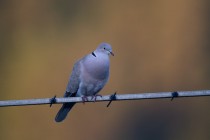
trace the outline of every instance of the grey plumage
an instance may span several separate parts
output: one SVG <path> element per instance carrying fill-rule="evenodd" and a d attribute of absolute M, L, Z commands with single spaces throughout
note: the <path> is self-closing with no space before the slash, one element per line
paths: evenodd
<path fill-rule="evenodd" d="M 110 64 L 109 59 L 109 54 L 114 55 L 112 51 L 111 45 L 107 43 L 101 43 L 94 52 L 91 53 L 87 55 L 78 61 L 74 64 L 73 70 L 68 83 L 67 85 L 66 92 L 63 97 L 77 97 L 94 96 L 104 87 L 108 80 L 109 76 L 109 68 Z M 69 112 L 75 104 L 76 103 L 64 103 L 63 105 L 57 114 L 55 120 L 56 122 L 60 122 L 64 120 Z"/>

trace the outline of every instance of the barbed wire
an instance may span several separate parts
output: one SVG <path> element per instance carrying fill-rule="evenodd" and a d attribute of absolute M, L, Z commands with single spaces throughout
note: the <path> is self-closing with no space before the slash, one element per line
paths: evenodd
<path fill-rule="evenodd" d="M 187 97 L 193 97 L 206 96 L 210 96 L 210 90 L 199 90 L 195 91 L 184 91 L 166 92 L 149 93 L 145 93 L 127 94 L 116 94 L 116 93 L 109 95 L 101 96 L 97 96 L 96 100 L 93 100 L 92 97 L 87 97 L 88 101 L 84 101 L 87 102 L 96 102 L 109 101 L 109 104 L 106 106 L 108 107 L 112 101 L 132 100 L 154 99 L 169 98 L 171 98 L 172 101 L 174 98 Z M 60 104 L 70 102 L 74 102 L 79 103 L 84 102 L 81 97 L 74 97 L 56 98 L 56 96 L 52 97 L 54 98 L 47 98 L 33 99 L 15 100 L 10 100 L 0 101 L 0 107 L 14 106 L 18 106 L 37 105 L 50 104 L 50 106 L 53 104 Z"/>

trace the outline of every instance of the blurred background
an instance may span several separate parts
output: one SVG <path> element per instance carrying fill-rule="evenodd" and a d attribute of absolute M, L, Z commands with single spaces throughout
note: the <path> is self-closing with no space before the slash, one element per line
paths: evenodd
<path fill-rule="evenodd" d="M 54 95 L 63 96 L 74 62 L 92 51 L 102 42 L 107 42 L 112 45 L 115 56 L 111 58 L 111 70 L 109 82 L 100 94 L 104 95 L 116 92 L 120 94 L 187 90 L 199 90 L 210 89 L 210 54 L 210 31 L 209 0 L 161 0 L 157 1 L 139 0 L 49 0 L 23 0 L 19 1 L 11 0 L 9 1 L 0 1 L 0 100 L 43 98 L 53 97 Z M 125 140 L 129 139 L 136 140 L 142 139 L 151 140 L 187 140 L 210 140 L 210 97 L 199 97 L 197 98 L 182 98 L 176 99 L 172 102 L 168 99 L 113 102 L 110 107 L 106 108 L 107 102 L 95 103 L 77 104 L 63 123 L 55 123 L 54 118 L 61 105 L 54 105 L 49 109 L 49 105 L 0 108 L 0 139 L 7 140 L 44 140 L 48 139 L 55 140 L 73 139 L 78 140 L 86 139 L 99 140 Z"/>

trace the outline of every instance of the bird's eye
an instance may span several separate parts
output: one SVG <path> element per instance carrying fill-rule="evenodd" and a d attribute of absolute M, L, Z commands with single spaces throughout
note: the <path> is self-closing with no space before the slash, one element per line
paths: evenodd
<path fill-rule="evenodd" d="M 104 49 L 105 51 L 105 48 Z"/>

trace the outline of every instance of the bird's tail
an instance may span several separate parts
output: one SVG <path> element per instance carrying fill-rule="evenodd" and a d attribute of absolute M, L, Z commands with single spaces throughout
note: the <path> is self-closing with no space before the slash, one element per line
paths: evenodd
<path fill-rule="evenodd" d="M 56 123 L 57 122 L 60 122 L 64 120 L 66 117 L 68 113 L 72 108 L 75 104 L 74 102 L 70 103 L 64 103 L 63 105 L 57 114 L 55 118 Z"/>

